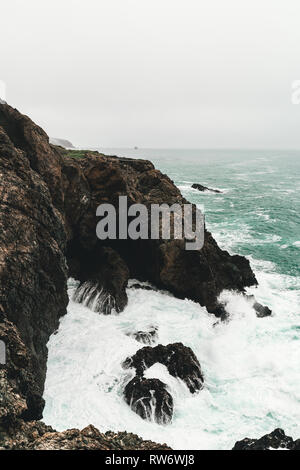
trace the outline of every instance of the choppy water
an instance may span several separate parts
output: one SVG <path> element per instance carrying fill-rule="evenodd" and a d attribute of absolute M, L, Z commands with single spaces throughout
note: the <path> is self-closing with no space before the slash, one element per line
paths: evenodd
<path fill-rule="evenodd" d="M 44 420 L 59 430 L 93 424 L 101 430 L 126 430 L 134 432 L 145 438 L 167 443 L 175 449 L 231 449 L 236 440 L 246 437 L 259 437 L 277 427 L 282 427 L 295 438 L 300 437 L 300 268 L 300 153 L 280 151 L 128 150 L 106 150 L 106 153 L 149 158 L 178 185 L 186 198 L 204 208 L 207 225 L 223 249 L 248 256 L 259 281 L 259 287 L 248 289 L 259 300 L 273 309 L 274 316 L 258 320 L 249 305 L 241 296 L 228 292 L 223 293 L 229 300 L 231 319 L 230 323 L 214 326 L 215 318 L 191 301 L 178 300 L 166 293 L 129 289 L 129 304 L 123 314 L 110 316 L 99 315 L 70 300 L 67 314 L 61 321 L 59 331 L 49 341 L 49 357 L 45 393 L 46 404 Z M 147 372 L 148 376 L 158 377 L 170 386 L 175 404 L 173 424 L 166 426 L 146 422 L 132 412 L 122 399 L 122 389 L 129 378 L 128 372 L 121 369 L 121 362 L 142 346 L 125 333 L 154 325 L 158 326 L 160 343 L 164 344 L 179 341 L 192 348 L 200 361 L 205 377 L 205 389 L 196 395 L 190 395 L 184 384 L 170 376 L 163 366 L 155 365 Z M 222 190 L 224 194 L 202 193 L 190 188 L 194 182 Z M 75 286 L 71 280 L 70 295 Z"/>

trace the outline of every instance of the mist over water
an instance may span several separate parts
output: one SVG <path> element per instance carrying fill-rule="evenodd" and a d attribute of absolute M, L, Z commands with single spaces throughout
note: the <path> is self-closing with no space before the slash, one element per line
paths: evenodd
<path fill-rule="evenodd" d="M 229 323 L 220 323 L 203 308 L 191 301 L 177 299 L 167 293 L 128 288 L 129 305 L 120 315 L 102 316 L 71 300 L 67 315 L 61 319 L 59 331 L 50 338 L 48 368 L 44 397 L 46 401 L 44 421 L 59 430 L 93 424 L 101 430 L 128 431 L 136 433 L 144 438 L 166 443 L 175 449 L 231 449 L 236 441 L 245 437 L 259 437 L 278 426 L 297 439 L 300 435 L 300 373 L 299 368 L 300 334 L 300 233 L 299 229 L 300 197 L 300 152 L 271 151 L 125 150 L 117 149 L 104 152 L 124 156 L 150 158 L 159 169 L 171 177 L 187 199 L 205 210 L 207 226 L 222 248 L 248 257 L 259 281 L 259 287 L 248 289 L 261 302 L 273 309 L 273 317 L 257 318 L 248 302 L 241 296 L 232 292 L 223 292 L 221 297 L 226 298 L 231 315 Z M 167 384 L 174 398 L 174 415 L 172 425 L 164 426 L 142 420 L 125 403 L 122 394 L 125 384 L 132 378 L 131 371 L 122 369 L 121 363 L 143 346 L 127 334 L 151 326 L 158 327 L 158 343 L 167 344 L 179 341 L 192 348 L 200 363 L 205 377 L 205 389 L 191 396 L 183 382 L 170 376 L 165 367 L 157 364 L 147 371 L 147 377 L 158 377 Z M 222 190 L 223 194 L 201 193 L 191 188 L 192 182 Z M 69 280 L 70 299 L 75 287 L 75 281 Z"/>

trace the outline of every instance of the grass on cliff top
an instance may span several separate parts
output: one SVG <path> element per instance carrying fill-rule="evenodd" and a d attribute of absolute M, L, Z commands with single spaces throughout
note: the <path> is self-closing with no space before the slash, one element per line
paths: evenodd
<path fill-rule="evenodd" d="M 95 151 L 85 150 L 72 150 L 66 149 L 62 147 L 59 147 L 60 152 L 63 156 L 70 157 L 77 159 L 81 159 L 86 157 L 88 154 L 92 154 L 99 155 L 99 152 Z"/>

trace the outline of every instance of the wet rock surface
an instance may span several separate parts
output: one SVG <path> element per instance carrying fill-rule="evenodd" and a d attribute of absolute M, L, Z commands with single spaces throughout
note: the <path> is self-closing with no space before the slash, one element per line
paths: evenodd
<path fill-rule="evenodd" d="M 262 450 L 281 449 L 296 450 L 300 450 L 300 438 L 294 441 L 292 437 L 286 435 L 282 429 L 278 428 L 272 432 L 263 436 L 262 438 L 258 439 L 252 439 L 246 438 L 236 443 L 233 450 Z"/>
<path fill-rule="evenodd" d="M 253 305 L 253 307 L 256 313 L 257 317 L 262 318 L 267 316 L 271 316 L 272 315 L 272 311 L 266 306 L 264 306 L 261 304 L 255 301 Z"/>
<path fill-rule="evenodd" d="M 157 341 L 158 337 L 158 328 L 156 327 L 151 327 L 146 331 L 138 331 L 136 332 L 128 333 L 128 336 L 132 337 L 137 341 L 144 344 L 151 345 L 155 343 Z"/>
<path fill-rule="evenodd" d="M 171 395 L 168 391 L 166 385 L 158 379 L 148 379 L 141 377 L 135 377 L 127 384 L 124 390 L 124 394 L 125 400 L 132 410 L 142 418 L 149 421 L 154 421 L 160 424 L 168 424 L 171 422 L 173 414 L 173 399 Z"/>
<path fill-rule="evenodd" d="M 195 189 L 196 189 L 202 192 L 207 191 L 215 193 L 222 193 L 222 191 L 214 189 L 212 189 L 197 183 L 193 183 L 195 184 L 192 184 L 192 188 Z"/>
<path fill-rule="evenodd" d="M 74 298 L 77 302 L 83 303 L 94 311 L 105 314 L 110 314 L 113 310 L 119 313 L 124 310 L 128 301 L 126 290 L 129 277 L 129 270 L 126 264 L 116 251 L 108 247 L 98 247 L 97 252 L 92 255 L 88 254 L 79 264 L 80 270 L 76 272 L 76 267 L 69 273 L 81 282 L 75 291 Z"/>
<path fill-rule="evenodd" d="M 153 347 L 145 347 L 137 351 L 135 355 L 126 359 L 122 365 L 126 368 L 135 368 L 137 377 L 143 377 L 145 370 L 146 370 L 156 363 L 164 364 L 167 368 L 169 373 L 174 377 L 179 378 L 185 382 L 191 393 L 195 393 L 203 388 L 203 383 L 204 379 L 199 362 L 192 350 L 181 343 L 174 343 L 166 346 L 160 345 Z"/>

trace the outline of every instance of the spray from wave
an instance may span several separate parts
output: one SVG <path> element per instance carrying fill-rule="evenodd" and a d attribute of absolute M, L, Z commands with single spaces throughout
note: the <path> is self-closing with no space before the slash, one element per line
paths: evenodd
<path fill-rule="evenodd" d="M 299 299 L 298 292 L 290 289 L 293 278 L 279 276 L 272 272 L 257 271 L 261 287 L 255 291 L 256 297 L 273 308 L 274 316 L 259 319 L 245 297 L 226 291 L 222 295 L 231 314 L 230 323 L 219 322 L 203 308 L 189 300 L 179 300 L 164 292 L 147 291 L 133 288 L 128 289 L 129 305 L 121 315 L 102 316 L 71 300 L 67 316 L 62 319 L 58 333 L 50 338 L 48 369 L 45 392 L 46 406 L 44 414 L 45 421 L 60 430 L 72 427 L 83 427 L 91 423 L 103 431 L 112 430 L 116 431 L 129 430 L 138 434 L 144 438 L 166 443 L 175 449 L 230 449 L 236 441 L 248 435 L 259 436 L 277 427 L 282 427 L 295 438 L 300 432 L 300 401 L 297 393 L 300 385 L 299 368 L 299 349 L 300 331 L 297 321 Z M 196 395 L 191 396 L 185 384 L 170 375 L 164 366 L 157 364 L 147 370 L 146 377 L 159 379 L 167 385 L 174 399 L 174 415 L 172 424 L 165 426 L 143 420 L 133 412 L 123 399 L 124 386 L 133 378 L 133 372 L 123 369 L 121 363 L 143 346 L 129 334 L 138 330 L 146 330 L 154 324 L 157 328 L 158 334 L 157 343 L 165 344 L 181 342 L 192 348 L 200 362 L 205 376 L 205 388 Z M 71 279 L 69 289 L 71 298 L 76 285 Z"/>

